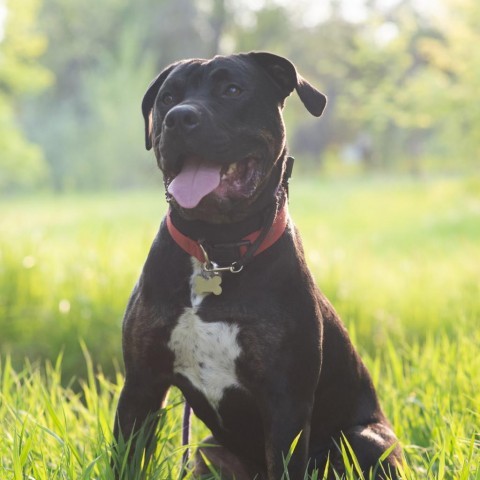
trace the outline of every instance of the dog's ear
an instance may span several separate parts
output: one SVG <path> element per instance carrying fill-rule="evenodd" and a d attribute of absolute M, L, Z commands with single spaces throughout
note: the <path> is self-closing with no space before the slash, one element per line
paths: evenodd
<path fill-rule="evenodd" d="M 147 150 L 152 149 L 152 142 L 153 120 L 152 116 L 154 103 L 158 92 L 166 78 L 170 73 L 179 63 L 175 63 L 164 69 L 149 85 L 145 94 L 144 95 L 141 106 L 145 124 L 145 145 Z"/>
<path fill-rule="evenodd" d="M 298 73 L 294 65 L 288 59 L 266 52 L 252 52 L 248 54 L 264 68 L 274 81 L 280 88 L 285 98 L 295 89 L 306 109 L 313 115 L 319 117 L 323 112 L 327 102 L 327 97 L 315 88 Z"/>

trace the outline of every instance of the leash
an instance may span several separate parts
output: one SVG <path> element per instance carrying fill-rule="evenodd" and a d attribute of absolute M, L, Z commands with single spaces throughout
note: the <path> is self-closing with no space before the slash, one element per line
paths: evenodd
<path fill-rule="evenodd" d="M 182 446 L 184 449 L 182 456 L 182 478 L 186 476 L 187 470 L 186 468 L 188 463 L 189 457 L 189 450 L 188 446 L 190 442 L 190 428 L 191 412 L 191 408 L 185 398 L 182 426 Z"/>
<path fill-rule="evenodd" d="M 288 220 L 288 212 L 286 206 L 289 194 L 289 180 L 293 171 L 294 158 L 287 155 L 280 184 L 283 188 L 273 207 L 268 210 L 264 216 L 265 222 L 260 230 L 247 237 L 255 237 L 248 240 L 244 240 L 232 244 L 216 245 L 217 249 L 225 246 L 243 248 L 243 255 L 226 267 L 220 267 L 215 263 L 210 261 L 207 249 L 212 247 L 202 241 L 195 242 L 184 235 L 174 226 L 169 213 L 167 217 L 167 227 L 170 233 L 179 246 L 200 261 L 204 261 L 204 267 L 207 272 L 216 273 L 226 271 L 233 273 L 239 273 L 255 256 L 268 248 L 278 240 L 285 230 Z M 184 450 L 182 454 L 182 478 L 186 476 L 189 453 L 191 414 L 191 407 L 185 398 L 182 426 L 182 446 Z M 267 239 L 276 221 L 278 225 L 271 239 Z"/>

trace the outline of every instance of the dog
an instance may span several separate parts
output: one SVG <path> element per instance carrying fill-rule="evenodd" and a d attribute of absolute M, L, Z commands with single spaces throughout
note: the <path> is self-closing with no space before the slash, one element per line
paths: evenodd
<path fill-rule="evenodd" d="M 142 102 L 147 150 L 153 149 L 164 179 L 169 208 L 151 248 L 142 273 L 129 300 L 123 324 L 123 348 L 126 376 L 116 415 L 114 437 L 131 437 L 148 423 L 152 437 L 168 388 L 177 386 L 197 415 L 213 433 L 196 454 L 194 478 L 208 472 L 208 462 L 220 471 L 221 478 L 277 480 L 284 477 L 287 468 L 291 480 L 303 479 L 306 471 L 317 469 L 322 474 L 328 463 L 330 478 L 345 471 L 344 454 L 353 450 L 363 473 L 375 469 L 374 478 L 398 478 L 397 468 L 401 463 L 401 450 L 390 425 L 382 411 L 369 374 L 333 308 L 318 289 L 307 266 L 300 237 L 288 213 L 288 181 L 293 161 L 287 152 L 282 110 L 287 97 L 295 90 L 310 115 L 321 116 L 328 99 L 300 75 L 288 59 L 266 52 L 250 52 L 207 59 L 182 60 L 167 67 L 150 83 Z"/>

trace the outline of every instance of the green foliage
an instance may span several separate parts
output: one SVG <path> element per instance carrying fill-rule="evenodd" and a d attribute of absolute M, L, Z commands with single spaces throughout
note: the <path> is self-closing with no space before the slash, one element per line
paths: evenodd
<path fill-rule="evenodd" d="M 5 35 L 0 42 L 0 133 L 0 187 L 3 191 L 47 184 L 57 191 L 105 189 L 151 184 L 154 161 L 144 150 L 140 102 L 146 87 L 156 73 L 176 59 L 250 50 L 270 50 L 293 59 L 301 73 L 329 96 L 328 109 L 321 120 L 310 118 L 294 94 L 285 113 L 292 153 L 310 160 L 311 165 L 353 163 L 355 171 L 377 169 L 418 174 L 425 172 L 471 171 L 478 166 L 480 111 L 475 100 L 480 84 L 480 55 L 470 46 L 478 43 L 479 4 L 474 0 L 441 0 L 436 8 L 410 0 L 399 2 L 366 2 L 364 15 L 356 18 L 349 14 L 347 0 L 331 2 L 326 15 L 315 15 L 314 2 L 307 0 L 291 3 L 272 0 L 258 4 L 225 0 L 143 0 L 134 4 L 125 0 L 72 2 L 68 0 L 28 0 L 9 3 Z"/>
<path fill-rule="evenodd" d="M 0 222 L 0 230 L 5 233 L 0 240 L 0 322 L 2 352 L 12 354 L 14 360 L 20 360 L 26 355 L 33 359 L 47 356 L 53 360 L 60 350 L 65 350 L 63 368 L 68 378 L 83 371 L 84 364 L 78 342 L 79 337 L 85 339 L 96 361 L 104 365 L 105 370 L 112 373 L 115 362 L 120 359 L 120 337 L 121 321 L 125 305 L 160 221 L 164 205 L 160 194 L 156 200 L 154 196 L 131 194 L 127 196 L 45 198 L 4 202 Z"/>
<path fill-rule="evenodd" d="M 36 22 L 39 9 L 41 5 L 41 0 L 25 0 L 21 2 L 15 2 L 8 0 L 5 5 L 7 10 L 6 21 L 4 28 L 4 37 L 1 42 L 1 64 L 0 75 L 3 93 L 17 93 L 32 92 L 40 90 L 51 83 L 51 73 L 38 63 L 38 58 L 43 54 L 47 47 L 47 39 L 43 33 L 39 32 Z"/>
<path fill-rule="evenodd" d="M 0 41 L 0 191 L 6 192 L 15 189 L 23 189 L 37 186 L 46 180 L 47 171 L 42 149 L 29 142 L 19 127 L 19 121 L 17 111 L 21 95 L 30 94 L 40 91 L 51 83 L 52 78 L 50 72 L 38 62 L 38 58 L 46 48 L 46 37 L 36 29 L 36 18 L 40 4 L 40 0 L 24 0 L 20 2 L 7 1 L 6 5 L 7 11 L 4 36 Z"/>
<path fill-rule="evenodd" d="M 309 263 L 320 286 L 341 314 L 373 377 L 385 410 L 406 452 L 405 479 L 475 479 L 480 475 L 480 401 L 479 352 L 480 286 L 478 282 L 480 182 L 478 178 L 428 181 L 370 179 L 364 182 L 330 181 L 296 178 L 292 185 L 291 214 L 300 228 Z M 121 316 L 164 210 L 162 192 L 137 194 L 54 197 L 9 200 L 2 203 L 0 254 L 0 320 L 2 363 L 0 378 L 0 427 L 5 434 L 0 446 L 0 478 L 112 478 L 109 462 L 114 409 L 123 379 L 119 373 Z M 180 413 L 178 392 L 173 392 L 163 419 L 164 425 L 150 471 L 154 478 L 180 478 Z M 196 420 L 191 428 L 194 445 L 207 435 L 205 427 Z M 41 366 L 47 356 L 55 365 Z M 122 449 L 112 453 L 122 459 Z M 323 478 L 320 471 L 311 478 Z M 345 444 L 345 456 L 351 456 Z"/>
<path fill-rule="evenodd" d="M 57 73 L 55 85 L 29 105 L 25 117 L 25 124 L 33 139 L 43 146 L 50 169 L 53 186 L 56 190 L 69 190 L 73 188 L 103 188 L 128 184 L 126 170 L 130 171 L 130 178 L 135 178 L 135 172 L 139 171 L 138 164 L 142 165 L 141 148 L 132 149 L 134 145 L 141 147 L 142 127 L 138 101 L 132 105 L 132 99 L 141 97 L 143 86 L 153 74 L 153 65 L 150 58 L 146 63 L 141 51 L 144 39 L 137 24 L 125 24 L 123 16 L 129 14 L 129 3 L 122 0 L 111 0 L 107 2 L 69 2 L 61 0 L 46 0 L 41 15 L 42 25 L 48 25 L 47 33 L 50 39 L 50 45 L 44 56 L 44 63 Z M 44 126 L 40 129 L 35 127 L 40 124 Z M 52 104 L 55 108 L 52 116 Z M 138 142 L 131 141 L 138 138 Z"/>
<path fill-rule="evenodd" d="M 434 100 L 439 106 L 439 146 L 449 155 L 465 160 L 474 165 L 478 165 L 480 150 L 480 130 L 478 126 L 480 119 L 480 109 L 477 100 L 480 84 L 480 52 L 471 46 L 476 44 L 479 38 L 478 27 L 478 22 L 480 18 L 480 4 L 474 0 L 447 0 L 445 6 L 448 10 L 447 15 L 439 15 L 439 28 L 442 32 L 442 41 L 432 42 L 425 42 L 423 46 L 424 55 L 436 70 L 442 72 L 444 78 L 449 79 L 436 91 L 428 92 L 428 96 L 432 97 L 438 93 Z"/>
<path fill-rule="evenodd" d="M 23 135 L 16 122 L 13 107 L 0 93 L 0 191 L 4 193 L 16 190 L 30 190 L 34 187 L 40 186 L 47 179 L 48 172 L 40 146 L 28 142 Z"/>
<path fill-rule="evenodd" d="M 114 476 L 110 463 L 111 458 L 117 458 L 125 465 L 131 439 L 119 445 L 120 449 L 112 450 L 112 432 L 113 418 L 123 380 L 119 374 L 114 381 L 108 379 L 101 373 L 94 373 L 88 353 L 84 351 L 89 377 L 80 383 L 80 390 L 75 391 L 62 385 L 61 355 L 54 364 L 47 363 L 45 367 L 37 368 L 28 363 L 18 374 L 12 367 L 7 356 L 0 366 L 0 423 L 4 436 L 0 446 L 0 475 L 2 479 L 15 479 L 34 478 L 38 480 L 73 479 L 92 479 L 113 480 Z M 174 408 L 179 402 L 172 399 L 162 414 L 162 429 L 158 431 L 158 449 L 148 470 L 153 478 L 179 478 L 177 474 L 181 454 L 179 409 Z M 141 468 L 134 476 L 124 465 L 121 480 L 134 480 L 144 478 Z M 139 445 L 145 442 L 145 432 L 141 432 L 138 439 Z"/>

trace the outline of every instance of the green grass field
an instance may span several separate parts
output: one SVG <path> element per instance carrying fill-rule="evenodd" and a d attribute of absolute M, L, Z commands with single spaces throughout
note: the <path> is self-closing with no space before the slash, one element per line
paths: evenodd
<path fill-rule="evenodd" d="M 292 179 L 291 213 L 302 234 L 308 260 L 318 283 L 340 313 L 373 376 L 383 406 L 406 451 L 405 479 L 480 479 L 480 179 L 394 180 L 330 181 L 296 178 Z M 122 383 L 120 348 L 121 316 L 166 207 L 161 190 L 156 192 L 12 199 L 0 200 L 0 432 L 0 479 L 110 479 L 109 456 L 114 409 Z M 182 408 L 178 391 L 171 394 L 149 478 L 165 480 L 180 477 L 180 432 Z M 199 442 L 206 433 L 203 425 L 194 422 L 192 442 Z"/>

